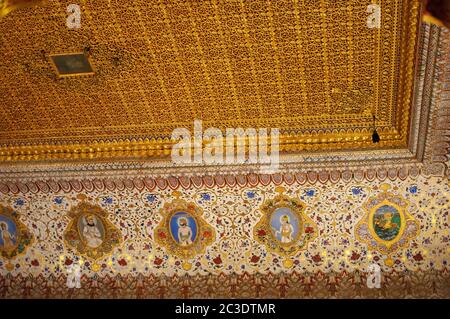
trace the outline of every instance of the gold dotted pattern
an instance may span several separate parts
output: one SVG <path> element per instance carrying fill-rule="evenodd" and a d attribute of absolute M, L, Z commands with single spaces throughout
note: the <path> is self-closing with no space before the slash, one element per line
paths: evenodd
<path fill-rule="evenodd" d="M 50 0 L 36 7 L 16 10 L 0 20 L 0 57 L 3 62 L 0 67 L 0 158 L 18 155 L 90 152 L 104 152 L 115 148 L 104 147 L 102 143 L 123 143 L 117 148 L 146 150 L 163 149 L 161 138 L 168 138 L 175 127 L 192 128 L 194 119 L 203 119 L 203 127 L 273 127 L 282 130 L 281 151 L 287 151 L 371 147 L 372 114 L 376 115 L 382 138 L 381 147 L 405 146 L 407 141 L 419 7 L 418 0 L 381 0 L 382 26 L 380 30 L 367 28 L 367 6 L 373 1 L 339 0 L 212 0 L 146 1 L 89 0 L 81 2 L 81 29 L 69 30 L 66 26 L 66 6 L 74 1 Z M 96 76 L 58 79 L 49 61 L 49 54 L 82 52 L 85 47 L 90 47 L 90 57 Z M 146 138 L 138 147 L 132 141 Z"/>

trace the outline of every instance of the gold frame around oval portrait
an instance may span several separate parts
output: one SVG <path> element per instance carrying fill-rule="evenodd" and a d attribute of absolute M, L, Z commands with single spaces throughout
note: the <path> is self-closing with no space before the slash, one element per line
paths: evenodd
<path fill-rule="evenodd" d="M 122 244 L 122 235 L 119 229 L 108 220 L 109 213 L 104 209 L 97 205 L 91 204 L 83 200 L 81 203 L 71 208 L 67 215 L 70 221 L 63 234 L 63 239 L 65 246 L 75 251 L 78 256 L 93 261 L 92 270 L 96 272 L 100 270 L 100 266 L 98 261 L 113 254 L 115 248 Z M 88 214 L 96 215 L 97 220 L 101 221 L 104 229 L 104 233 L 102 237 L 102 243 L 96 249 L 88 246 L 84 237 L 80 232 L 79 227 L 80 218 Z"/>
<path fill-rule="evenodd" d="M 265 246 L 267 250 L 275 253 L 285 258 L 283 264 L 285 268 L 291 268 L 294 264 L 292 258 L 299 252 L 308 248 L 309 243 L 315 240 L 318 235 L 318 228 L 315 222 L 307 215 L 305 211 L 308 206 L 297 198 L 293 198 L 283 194 L 286 190 L 282 187 L 276 187 L 275 191 L 278 193 L 273 199 L 267 199 L 259 209 L 262 213 L 262 217 L 253 229 L 253 236 L 257 241 Z M 295 240 L 289 243 L 283 243 L 277 238 L 273 232 L 271 222 L 272 216 L 279 208 L 287 208 L 298 218 L 298 232 Z M 306 233 L 306 229 L 313 231 Z M 300 246 L 298 242 L 302 242 Z"/>
<path fill-rule="evenodd" d="M 194 203 L 180 199 L 181 193 L 175 190 L 172 195 L 175 197 L 171 202 L 166 202 L 159 212 L 162 217 L 162 220 L 154 231 L 154 236 L 156 243 L 165 249 L 169 255 L 174 255 L 182 260 L 182 266 L 185 270 L 189 270 L 192 266 L 190 260 L 196 256 L 205 252 L 207 247 L 215 241 L 216 237 L 216 232 L 213 226 L 207 223 L 202 217 L 203 213 L 202 209 Z M 179 212 L 183 212 L 188 214 L 195 220 L 197 229 L 196 237 L 192 244 L 187 246 L 183 246 L 174 239 L 170 225 L 173 216 Z"/>
<path fill-rule="evenodd" d="M 13 271 L 13 266 L 11 263 L 11 261 L 22 255 L 26 254 L 28 247 L 32 246 L 35 240 L 33 234 L 28 230 L 27 226 L 20 221 L 20 215 L 17 211 L 10 207 L 0 205 L 0 215 L 10 220 L 15 224 L 16 228 L 16 242 L 13 249 L 7 252 L 4 248 L 0 248 L 0 258 L 6 260 L 5 267 L 8 271 Z M 15 251 L 18 249 L 20 241 L 25 239 L 26 240 L 24 244 L 24 248 L 21 252 Z M 27 237 L 29 240 L 27 243 Z M 17 252 L 14 254 L 12 253 Z"/>

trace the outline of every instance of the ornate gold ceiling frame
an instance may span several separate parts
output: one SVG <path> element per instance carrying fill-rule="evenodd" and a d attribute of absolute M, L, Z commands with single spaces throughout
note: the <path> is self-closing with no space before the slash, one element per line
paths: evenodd
<path fill-rule="evenodd" d="M 413 125 L 411 125 L 411 139 L 407 148 L 395 150 L 374 151 L 332 152 L 326 153 L 320 152 L 300 154 L 280 155 L 280 172 L 292 173 L 303 172 L 313 172 L 322 180 L 339 178 L 350 172 L 366 171 L 369 176 L 377 176 L 377 169 L 379 178 L 386 177 L 389 171 L 389 177 L 396 176 L 398 172 L 412 172 L 416 174 L 421 171 L 427 174 L 440 175 L 445 174 L 445 166 L 447 148 L 445 132 L 449 129 L 448 124 L 444 121 L 450 107 L 444 96 L 445 86 L 449 87 L 449 81 L 444 78 L 446 66 L 450 61 L 445 53 L 450 49 L 450 35 L 448 30 L 426 24 L 422 24 L 418 72 L 415 84 L 415 91 L 413 107 Z M 175 167 L 171 162 L 161 158 L 150 161 L 127 160 L 119 161 L 90 161 L 89 157 L 85 160 L 77 163 L 63 162 L 14 162 L 4 163 L 1 167 L 0 182 L 28 179 L 35 180 L 40 178 L 65 179 L 75 177 L 93 179 L 97 178 L 104 179 L 117 178 L 122 179 L 143 178 L 147 176 L 158 177 L 208 175 L 248 174 L 258 170 L 258 166 L 205 166 Z"/>
<path fill-rule="evenodd" d="M 8 143 L 0 146 L 0 163 L 33 162 L 45 161 L 88 160 L 105 161 L 126 159 L 131 160 L 144 160 L 150 158 L 167 158 L 170 154 L 171 147 L 173 142 L 166 138 L 150 139 L 140 136 L 132 138 L 128 135 L 122 138 L 101 140 L 101 138 L 94 140 L 81 136 L 65 139 L 59 143 L 57 138 L 53 138 L 50 131 L 35 131 L 40 134 L 38 139 L 27 138 L 22 140 L 18 138 L 14 143 Z M 402 32 L 399 36 L 410 41 L 402 41 L 399 51 L 401 64 L 398 76 L 398 87 L 405 88 L 399 91 L 397 98 L 399 106 L 399 114 L 404 114 L 394 127 L 379 128 L 382 135 L 382 141 L 376 148 L 400 148 L 406 146 L 409 124 L 408 111 L 411 101 L 415 62 L 420 5 L 418 1 L 402 6 L 402 25 L 407 25 L 407 28 L 401 28 Z M 371 149 L 371 130 L 363 129 L 361 130 L 346 130 L 332 131 L 328 130 L 290 133 L 282 133 L 280 137 L 280 151 L 284 153 L 310 151 L 316 152 L 321 149 L 358 149 L 362 148 Z M 367 115 L 367 121 L 371 122 L 371 115 Z M 74 136 L 79 135 L 74 129 Z"/>
<path fill-rule="evenodd" d="M 450 49 L 448 31 L 429 24 L 422 24 L 420 36 L 420 46 L 416 79 L 414 83 L 414 96 L 410 139 L 407 147 L 397 149 L 354 151 L 314 152 L 291 154 L 281 154 L 280 159 L 280 172 L 293 173 L 301 171 L 312 172 L 318 176 L 327 176 L 331 178 L 336 170 L 339 177 L 346 172 L 367 171 L 369 176 L 373 170 L 380 170 L 381 177 L 387 172 L 392 176 L 391 172 L 414 172 L 421 171 L 426 174 L 441 175 L 446 173 L 446 160 L 447 146 L 445 133 L 449 125 L 441 120 L 448 113 L 449 103 L 441 95 L 447 81 L 443 75 L 448 59 L 446 53 Z M 7 162 L 0 163 L 1 170 L 0 181 L 8 181 L 26 178 L 32 179 L 43 178 L 64 179 L 71 176 L 107 179 L 112 176 L 119 178 L 142 178 L 146 176 L 162 177 L 177 176 L 248 174 L 256 171 L 260 168 L 254 165 L 238 166 L 198 166 L 176 167 L 161 155 L 165 152 L 170 154 L 170 143 L 160 141 L 161 145 L 153 151 L 159 155 L 150 161 L 127 156 L 130 152 L 129 145 L 112 150 L 116 156 L 114 160 L 95 160 L 94 150 L 84 153 L 77 151 L 81 160 L 74 162 L 61 160 L 49 161 L 39 160 L 38 154 L 21 156 L 34 156 L 32 161 L 15 161 L 10 157 Z M 71 158 L 72 154 L 59 151 L 61 157 Z M 147 157 L 148 151 L 138 148 L 141 155 Z"/>

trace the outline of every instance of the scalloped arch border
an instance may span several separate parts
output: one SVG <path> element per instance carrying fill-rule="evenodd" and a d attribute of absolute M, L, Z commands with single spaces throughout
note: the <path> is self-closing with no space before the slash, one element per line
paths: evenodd
<path fill-rule="evenodd" d="M 45 181 L 41 180 L 26 182 L 0 182 L 0 192 L 4 194 L 35 193 L 41 192 L 46 193 L 52 192 L 56 193 L 61 192 L 81 192 L 126 190 L 151 191 L 157 188 L 164 190 L 168 188 L 174 190 L 181 188 L 185 189 L 206 187 L 209 188 L 217 187 L 221 188 L 226 187 L 254 187 L 259 185 L 266 186 L 270 184 L 279 185 L 283 183 L 290 185 L 296 183 L 300 185 L 308 184 L 313 185 L 319 182 L 323 184 L 328 182 L 335 183 L 339 182 L 341 179 L 347 182 L 353 180 L 359 182 L 366 180 L 370 182 L 376 180 L 383 181 L 387 179 L 392 180 L 400 179 L 404 180 L 409 177 L 415 178 L 421 173 L 420 169 L 416 167 L 412 167 L 408 168 L 404 167 L 398 168 L 392 167 L 388 169 L 382 168 L 377 170 L 373 169 L 365 170 L 325 171 L 316 172 L 314 171 L 291 173 L 267 174 L 258 174 L 252 173 L 248 174 L 205 176 L 194 176 L 190 177 L 186 176 L 175 177 L 173 176 L 165 178 L 161 177 L 137 177 L 133 179 L 104 179 L 58 180 L 60 181 L 50 180 Z"/>

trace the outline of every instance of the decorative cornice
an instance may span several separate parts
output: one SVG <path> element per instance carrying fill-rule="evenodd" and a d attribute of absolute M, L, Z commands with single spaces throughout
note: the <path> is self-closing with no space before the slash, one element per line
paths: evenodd
<path fill-rule="evenodd" d="M 197 188 L 206 187 L 252 187 L 271 184 L 278 185 L 285 183 L 289 185 L 296 183 L 300 185 L 331 182 L 336 183 L 342 179 L 347 182 L 351 181 L 376 180 L 383 181 L 387 179 L 394 180 L 399 179 L 404 180 L 409 176 L 415 178 L 420 174 L 420 169 L 414 166 L 409 168 L 405 167 L 397 168 L 393 167 L 380 169 L 332 171 L 286 173 L 282 174 L 267 174 L 229 175 L 185 176 L 178 177 L 172 176 L 165 178 L 137 177 L 133 179 L 127 178 L 109 178 L 85 179 L 69 178 L 62 180 L 49 180 L 6 182 L 0 182 L 0 192 L 5 194 L 12 193 L 14 194 L 31 192 L 36 193 L 40 191 L 45 193 L 52 192 L 56 193 L 61 192 L 80 192 L 84 191 L 89 192 L 96 190 L 101 191 L 109 191 L 129 189 L 135 189 L 142 191 L 145 189 L 151 191 L 157 187 L 161 189 L 169 188 L 174 190 L 180 188 L 188 189 L 193 187 Z"/>
<path fill-rule="evenodd" d="M 449 174 L 448 167 L 448 158 L 450 143 L 449 133 L 450 129 L 450 78 L 448 75 L 450 71 L 450 31 L 445 28 L 441 28 L 439 46 L 437 53 L 434 79 L 435 78 L 431 101 L 431 112 L 429 120 L 428 130 L 425 134 L 426 138 L 426 142 L 424 156 L 423 160 L 425 165 L 424 173 L 428 175 L 438 175 Z M 433 26 L 434 30 L 439 28 Z"/>

